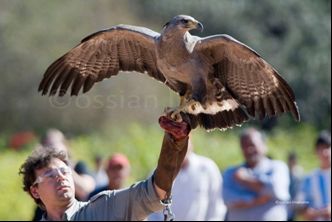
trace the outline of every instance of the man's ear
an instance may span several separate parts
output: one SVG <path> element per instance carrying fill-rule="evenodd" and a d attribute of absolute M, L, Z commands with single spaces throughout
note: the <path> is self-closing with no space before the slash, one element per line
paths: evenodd
<path fill-rule="evenodd" d="M 30 192 L 33 197 L 37 199 L 39 199 L 40 198 L 37 187 L 35 186 L 31 186 L 30 188 Z"/>

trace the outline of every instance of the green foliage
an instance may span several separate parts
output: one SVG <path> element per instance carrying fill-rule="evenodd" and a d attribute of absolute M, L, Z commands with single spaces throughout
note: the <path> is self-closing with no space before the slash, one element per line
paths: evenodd
<path fill-rule="evenodd" d="M 34 202 L 30 197 L 30 196 L 23 192 L 22 186 L 23 187 L 21 178 L 18 173 L 19 168 L 24 161 L 26 157 L 31 151 L 31 147 L 21 152 L 13 151 L 8 148 L 4 149 L 0 149 L 1 150 L 0 161 L 1 176 L 0 185 L 0 191 L 2 199 L 0 202 L 0 220 L 31 220 L 33 214 L 33 210 Z M 2 141 L 5 138 L 0 137 Z"/>
<path fill-rule="evenodd" d="M 99 154 L 106 158 L 114 152 L 121 152 L 127 155 L 131 163 L 132 169 L 131 177 L 127 185 L 129 185 L 135 181 L 146 178 L 156 166 L 160 150 L 163 134 L 162 130 L 156 125 L 131 124 L 127 129 L 120 130 L 115 127 L 112 127 L 99 134 L 92 134 L 70 138 L 69 142 L 70 150 L 73 160 L 83 160 L 87 162 L 90 169 L 94 169 L 93 160 L 95 155 Z M 20 151 L 15 151 L 3 147 L 1 148 L 0 163 L 1 174 L 0 189 L 3 201 L 0 202 L 0 220 L 31 220 L 34 207 L 34 203 L 30 197 L 22 191 L 22 179 L 18 174 L 18 169 L 32 150 L 33 144 Z M 288 152 L 291 151 L 296 151 L 299 158 L 299 164 L 308 172 L 319 165 L 313 151 L 313 143 L 318 132 L 313 128 L 307 125 L 299 124 L 298 126 L 287 130 L 277 128 L 272 133 L 266 134 L 267 141 L 269 148 L 269 154 L 274 158 L 286 161 Z M 222 172 L 229 166 L 241 163 L 243 160 L 238 141 L 239 133 L 244 129 L 238 127 L 224 132 L 216 131 L 208 133 L 198 128 L 192 132 L 192 138 L 195 152 L 209 157 L 215 161 Z M 1 136 L 0 141 L 4 141 L 7 139 Z M 242 127 L 248 127 L 248 124 Z"/>

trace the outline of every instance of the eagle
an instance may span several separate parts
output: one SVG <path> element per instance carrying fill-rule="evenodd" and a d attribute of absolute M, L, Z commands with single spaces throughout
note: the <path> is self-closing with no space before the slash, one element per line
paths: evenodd
<path fill-rule="evenodd" d="M 289 111 L 297 122 L 300 117 L 293 90 L 271 65 L 264 60 L 258 53 L 243 43 L 228 35 L 222 34 L 200 38 L 189 33 L 192 29 L 203 30 L 203 25 L 191 16 L 185 15 L 177 15 L 164 25 L 160 34 L 144 27 L 125 25 L 119 25 L 93 33 L 84 38 L 80 43 L 55 61 L 48 67 L 39 85 L 38 91 L 44 94 L 64 96 L 69 89 L 71 95 L 78 95 L 81 89 L 85 93 L 91 89 L 95 83 L 111 77 L 123 71 L 134 71 L 146 74 L 167 86 L 181 97 L 179 106 L 165 110 L 174 120 L 181 121 L 181 114 L 185 113 L 189 116 L 194 127 L 199 125 L 207 130 L 219 129 L 224 130 L 243 123 L 251 119 L 257 119 L 262 120 L 267 117 L 277 116 Z"/>

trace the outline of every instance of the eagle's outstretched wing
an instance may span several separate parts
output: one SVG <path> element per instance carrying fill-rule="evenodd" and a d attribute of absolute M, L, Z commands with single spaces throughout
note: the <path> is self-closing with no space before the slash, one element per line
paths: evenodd
<path fill-rule="evenodd" d="M 147 72 L 148 75 L 164 83 L 166 78 L 157 70 L 155 47 L 155 40 L 160 34 L 146 28 L 134 26 L 120 25 L 107 30 L 103 30 L 92 34 L 83 39 L 80 44 L 72 49 L 49 66 L 45 73 L 38 90 L 45 94 L 54 95 L 58 92 L 60 96 L 63 96 L 71 85 L 71 95 L 77 95 L 83 86 L 83 92 L 90 90 L 94 83 L 117 74 L 120 70 L 125 71 L 130 71 Z"/>
<path fill-rule="evenodd" d="M 291 112 L 295 119 L 299 120 L 300 116 L 293 91 L 283 78 L 279 75 L 275 69 L 260 57 L 260 55 L 250 48 L 242 43 L 227 35 L 216 35 L 200 39 L 197 43 L 194 49 L 199 55 L 213 67 L 214 77 L 219 79 L 224 86 L 226 91 L 243 106 L 243 107 L 251 116 L 262 119 L 266 116 L 275 116 L 285 112 Z"/>

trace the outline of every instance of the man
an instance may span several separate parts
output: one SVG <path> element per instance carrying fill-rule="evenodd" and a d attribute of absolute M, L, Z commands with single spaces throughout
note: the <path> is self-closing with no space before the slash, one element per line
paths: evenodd
<path fill-rule="evenodd" d="M 289 171 L 290 184 L 289 188 L 290 198 L 291 200 L 295 200 L 301 184 L 301 182 L 303 175 L 303 168 L 298 164 L 298 160 L 297 155 L 295 152 L 291 152 L 288 154 L 287 163 Z M 288 221 L 294 221 L 296 218 L 296 206 L 295 201 L 294 203 L 288 204 Z"/>
<path fill-rule="evenodd" d="M 75 161 L 71 154 L 67 140 L 65 136 L 60 130 L 56 129 L 48 129 L 46 133 L 42 136 L 41 141 L 41 147 L 54 149 L 58 151 L 62 151 L 66 153 L 68 160 L 69 158 L 70 165 L 73 170 L 72 173 L 74 181 L 75 187 L 75 196 L 77 199 L 82 201 L 87 200 L 89 193 L 95 189 L 96 185 L 95 181 L 93 177 L 90 173 L 88 168 L 85 162 L 81 160 Z"/>
<path fill-rule="evenodd" d="M 319 168 L 315 170 L 308 176 L 303 180 L 302 187 L 298 195 L 297 199 L 299 203 L 305 204 L 303 208 L 299 211 L 305 219 L 311 221 L 331 221 L 331 136 L 330 132 L 326 131 L 322 131 L 319 135 L 316 141 L 315 146 L 315 151 L 319 160 L 320 166 Z"/>
<path fill-rule="evenodd" d="M 101 187 L 107 186 L 108 182 L 108 177 L 106 173 L 104 163 L 103 156 L 99 154 L 96 154 L 94 158 L 95 169 L 92 175 L 95 181 L 96 185 L 96 189 L 100 188 Z"/>
<path fill-rule="evenodd" d="M 96 184 L 94 178 L 90 174 L 87 166 L 85 162 L 81 160 L 76 162 L 74 161 L 70 152 L 69 145 L 65 136 L 60 130 L 56 129 L 48 129 L 42 137 L 39 145 L 41 149 L 42 148 L 54 149 L 58 152 L 61 151 L 65 153 L 70 164 L 69 164 L 72 170 L 72 174 L 74 182 L 75 190 L 75 199 L 82 201 L 87 200 L 89 193 L 95 189 Z M 42 215 L 44 214 L 44 210 L 38 206 L 36 206 L 34 214 L 32 220 L 34 221 L 38 221 L 42 219 Z"/>
<path fill-rule="evenodd" d="M 90 198 L 102 191 L 107 190 L 113 190 L 123 188 L 124 185 L 130 174 L 130 164 L 128 159 L 124 154 L 118 153 L 114 153 L 108 160 L 106 164 L 105 170 L 108 178 L 108 184 L 104 186 L 97 188 L 89 194 L 89 198 Z"/>
<path fill-rule="evenodd" d="M 42 220 L 143 220 L 151 213 L 155 211 L 161 210 L 163 206 L 160 201 L 167 202 L 171 194 L 171 189 L 173 181 L 177 174 L 187 151 L 188 139 L 188 135 L 191 129 L 189 121 L 174 122 L 169 116 L 162 116 L 159 120 L 160 125 L 165 131 L 164 138 L 156 170 L 153 175 L 146 180 L 137 183 L 126 189 L 120 190 L 102 192 L 87 202 L 80 202 L 75 199 L 75 188 L 71 170 L 68 166 L 68 161 L 64 152 L 58 152 L 53 149 L 38 149 L 27 159 L 20 169 L 20 173 L 23 174 L 23 189 L 30 194 L 37 204 L 46 210 Z M 187 119 L 184 115 L 183 118 Z"/>
<path fill-rule="evenodd" d="M 223 195 L 225 203 L 228 209 L 227 219 L 230 220 L 264 221 L 269 220 L 287 220 L 287 212 L 286 201 L 289 200 L 289 174 L 287 165 L 281 161 L 271 160 L 266 157 L 267 148 L 260 132 L 252 128 L 244 131 L 240 139 L 241 148 L 245 159 L 245 163 L 239 166 L 229 168 L 224 173 Z"/>
<path fill-rule="evenodd" d="M 184 160 L 178 175 L 175 180 L 172 190 L 173 203 L 171 207 L 176 219 L 180 221 L 220 221 L 224 219 L 226 208 L 221 197 L 222 178 L 218 167 L 214 161 L 209 158 L 199 155 L 193 152 L 193 147 L 190 139 L 189 141 L 187 154 Z M 164 219 L 161 211 L 157 213 L 154 213 L 149 216 L 149 221 L 160 221 Z"/>

